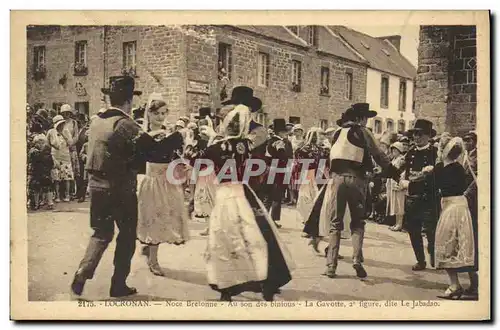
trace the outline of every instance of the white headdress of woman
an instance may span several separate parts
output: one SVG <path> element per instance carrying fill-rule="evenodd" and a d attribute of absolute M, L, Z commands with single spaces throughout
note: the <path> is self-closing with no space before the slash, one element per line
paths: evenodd
<path fill-rule="evenodd" d="M 242 139 L 247 138 L 249 133 L 249 129 L 251 118 L 251 113 L 249 107 L 241 104 L 238 105 L 232 110 L 227 114 L 222 123 L 220 133 L 224 133 L 224 139 L 238 138 Z M 238 119 L 238 132 L 232 132 L 228 130 L 229 125 Z"/>
<path fill-rule="evenodd" d="M 149 96 L 148 100 L 144 114 L 143 129 L 146 131 L 150 130 L 149 129 L 149 114 L 151 107 L 151 106 L 154 101 L 161 101 L 165 102 L 161 93 L 154 92 L 149 95 Z"/>
<path fill-rule="evenodd" d="M 317 144 L 319 143 L 319 136 L 320 128 L 318 127 L 313 127 L 309 129 L 306 135 L 305 141 L 305 145 L 309 145 L 313 142 L 315 136 L 316 138 L 314 143 Z"/>
<path fill-rule="evenodd" d="M 442 156 L 443 163 L 446 165 L 455 162 L 462 162 L 464 155 L 465 149 L 463 141 L 460 137 L 454 137 L 449 139 L 447 143 L 443 143 Z"/>

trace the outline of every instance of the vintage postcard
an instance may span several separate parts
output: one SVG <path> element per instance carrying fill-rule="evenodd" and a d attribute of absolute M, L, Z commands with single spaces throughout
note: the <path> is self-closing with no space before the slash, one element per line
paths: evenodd
<path fill-rule="evenodd" d="M 490 269 L 490 15 L 485 11 L 11 11 L 11 319 L 18 320 L 490 320 Z"/>

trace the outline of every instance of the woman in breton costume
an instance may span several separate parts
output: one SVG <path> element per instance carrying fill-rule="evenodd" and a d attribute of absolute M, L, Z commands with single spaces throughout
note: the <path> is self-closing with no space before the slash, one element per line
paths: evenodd
<path fill-rule="evenodd" d="M 386 204 L 386 215 L 395 217 L 396 221 L 395 225 L 388 228 L 393 231 L 401 231 L 403 227 L 403 221 L 406 190 L 398 184 L 395 180 L 388 178 L 386 182 L 387 201 Z M 405 161 L 404 146 L 401 142 L 394 142 L 390 148 L 392 156 L 392 165 L 399 170 L 404 168 Z"/>
<path fill-rule="evenodd" d="M 308 218 L 314 204 L 315 199 L 319 192 L 316 181 L 316 177 L 318 169 L 319 162 L 322 156 L 323 151 L 319 145 L 320 141 L 319 136 L 320 129 L 316 127 L 312 127 L 308 132 L 305 139 L 304 145 L 297 150 L 295 154 L 297 161 L 306 160 L 312 161 L 312 163 L 307 163 L 308 169 L 301 171 L 306 173 L 304 179 L 301 172 L 299 178 L 301 181 L 300 188 L 298 193 L 297 210 L 300 216 L 303 225 Z M 305 166 L 306 164 L 301 165 Z"/>
<path fill-rule="evenodd" d="M 195 181 L 194 204 L 194 209 L 195 217 L 203 217 L 208 223 L 211 212 L 214 206 L 216 183 L 216 176 L 212 165 L 208 164 L 201 164 L 193 169 L 196 173 L 194 175 Z M 213 139 L 212 139 L 204 133 L 197 132 L 193 148 L 195 153 L 206 148 L 213 143 Z M 214 125 L 210 115 L 210 108 L 200 108 L 200 115 L 196 117 L 199 126 L 208 126 L 212 130 L 214 129 Z M 200 235 L 204 236 L 208 236 L 208 226 L 205 231 L 201 232 Z M 208 109 L 208 115 L 206 112 L 204 109 Z"/>
<path fill-rule="evenodd" d="M 144 130 L 156 137 L 154 142 L 139 146 L 139 150 L 144 150 L 143 155 L 146 162 L 146 168 L 145 175 L 140 184 L 138 191 L 138 219 L 137 234 L 139 241 L 146 245 L 143 249 L 143 254 L 148 257 L 148 265 L 152 273 L 158 276 L 164 275 L 157 259 L 159 244 L 164 243 L 170 243 L 178 245 L 185 243 L 188 239 L 189 234 L 188 227 L 188 216 L 184 204 L 182 184 L 176 184 L 175 180 L 170 180 L 167 170 L 171 162 L 180 158 L 183 148 L 183 137 L 180 131 L 167 135 L 163 122 L 168 111 L 166 104 L 163 100 L 161 94 L 153 93 L 149 97 L 144 120 Z M 184 170 L 182 166 L 176 166 L 173 170 L 173 175 L 178 179 L 184 175 Z"/>
<path fill-rule="evenodd" d="M 264 300 L 271 301 L 280 288 L 291 280 L 292 261 L 287 248 L 278 235 L 277 229 L 264 206 L 255 193 L 243 180 L 246 162 L 250 157 L 250 140 L 247 138 L 251 116 L 249 108 L 243 105 L 237 105 L 224 119 L 219 131 L 224 136 L 205 149 L 195 154 L 185 153 L 191 160 L 202 158 L 213 160 L 219 183 L 216 191 L 215 204 L 210 217 L 208 243 L 206 254 L 208 281 L 211 288 L 221 293 L 221 300 L 230 301 L 232 297 L 245 291 L 262 292 Z M 215 132 L 204 126 L 199 129 L 211 137 L 217 136 Z"/>
<path fill-rule="evenodd" d="M 440 140 L 442 162 L 438 163 L 435 168 L 436 188 L 439 192 L 441 197 L 441 214 L 436 228 L 435 245 L 435 257 L 436 269 L 445 269 L 450 279 L 450 285 L 440 298 L 453 299 L 459 299 L 463 293 L 458 277 L 458 273 L 467 272 L 473 286 L 472 279 L 476 278 L 475 273 L 475 246 L 472 219 L 467 200 L 463 193 L 467 190 L 466 179 L 466 172 L 459 160 L 464 155 L 464 147 L 462 139 L 458 137 L 453 138 L 445 137 Z"/>
<path fill-rule="evenodd" d="M 290 200 L 289 205 L 293 205 L 297 204 L 298 192 L 300 188 L 299 180 L 302 169 L 300 165 L 297 161 L 297 156 L 296 154 L 297 150 L 303 146 L 305 141 L 304 134 L 304 127 L 300 124 L 294 124 L 292 131 L 292 136 L 290 140 L 292 146 L 294 157 L 293 164 L 291 172 L 291 179 L 289 187 L 290 195 Z"/>

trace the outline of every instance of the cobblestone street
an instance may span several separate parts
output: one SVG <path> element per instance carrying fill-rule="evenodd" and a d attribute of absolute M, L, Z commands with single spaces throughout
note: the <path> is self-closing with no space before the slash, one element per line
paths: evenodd
<path fill-rule="evenodd" d="M 373 223 L 367 223 L 364 246 L 365 266 L 369 276 L 364 282 L 355 277 L 355 273 L 351 266 L 350 256 L 352 252 L 350 239 L 342 240 L 340 253 L 347 258 L 340 260 L 336 279 L 330 279 L 324 276 L 325 258 L 315 253 L 307 244 L 307 239 L 301 237 L 301 224 L 294 209 L 285 207 L 280 233 L 290 250 L 297 266 L 293 274 L 293 280 L 282 288 L 282 293 L 276 296 L 277 300 L 433 300 L 447 288 L 447 278 L 444 272 L 431 269 L 420 272 L 410 271 L 415 258 L 407 234 L 391 232 L 386 226 Z M 89 225 L 89 203 L 57 203 L 55 211 L 39 211 L 28 214 L 28 251 L 29 301 L 59 301 L 70 300 L 69 287 L 73 275 L 83 254 L 91 232 Z M 191 239 L 185 246 L 161 245 L 158 259 L 166 273 L 166 277 L 158 277 L 151 274 L 138 244 L 132 263 L 132 270 L 128 282 L 139 290 L 139 294 L 129 299 L 166 300 L 218 300 L 219 294 L 208 287 L 203 257 L 207 238 L 199 235 L 206 225 L 192 220 L 190 224 Z M 112 271 L 112 263 L 115 245 L 113 241 L 104 255 L 93 280 L 87 282 L 83 298 L 93 300 L 107 299 Z M 245 293 L 234 297 L 234 301 L 261 300 L 260 294 Z M 469 281 L 464 277 L 462 282 L 466 287 Z"/>

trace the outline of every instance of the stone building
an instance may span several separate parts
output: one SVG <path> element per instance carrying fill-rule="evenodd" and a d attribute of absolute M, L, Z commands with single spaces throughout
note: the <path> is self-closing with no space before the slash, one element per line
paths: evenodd
<path fill-rule="evenodd" d="M 367 72 L 367 101 L 373 110 L 377 111 L 377 117 L 369 120 L 367 125 L 373 129 L 374 134 L 378 135 L 386 131 L 391 132 L 405 131 L 411 126 L 415 118 L 413 111 L 413 98 L 414 80 L 416 76 L 416 68 L 401 54 L 400 49 L 401 36 L 396 35 L 375 38 L 343 26 L 334 26 L 330 28 L 342 38 L 361 56 L 368 61 L 369 65 Z"/>
<path fill-rule="evenodd" d="M 415 102 L 416 100 L 415 115 L 419 118 L 426 118 L 434 122 L 438 133 L 447 131 L 453 134 L 462 134 L 476 128 L 477 85 L 476 30 L 475 26 L 420 26 L 420 42 L 418 52 L 418 72 L 416 81 Z"/>
<path fill-rule="evenodd" d="M 101 97 L 100 88 L 107 85 L 110 76 L 125 73 L 136 76 L 137 88 L 143 91 L 143 96 L 134 100 L 135 107 L 145 103 L 150 92 L 162 92 L 169 106 L 169 121 L 181 115 L 194 113 L 202 106 L 218 107 L 222 99 L 230 95 L 232 87 L 244 84 L 254 88 L 256 95 L 263 100 L 264 105 L 257 117 L 258 122 L 269 123 L 273 118 L 282 117 L 291 122 L 299 122 L 308 127 L 315 125 L 330 126 L 350 104 L 366 101 L 366 74 L 368 62 L 357 54 L 327 27 L 318 26 L 94 26 L 33 26 L 28 28 L 27 102 L 38 107 L 57 108 L 66 102 L 91 115 L 99 110 Z"/>

